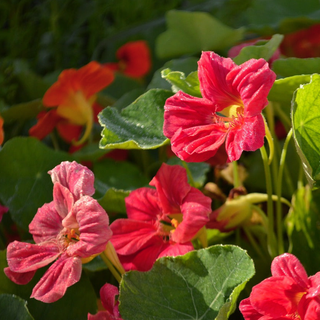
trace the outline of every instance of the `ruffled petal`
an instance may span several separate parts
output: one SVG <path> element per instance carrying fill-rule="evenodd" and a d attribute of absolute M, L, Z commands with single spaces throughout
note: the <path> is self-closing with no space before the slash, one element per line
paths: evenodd
<path fill-rule="evenodd" d="M 215 124 L 204 126 L 181 130 L 183 129 L 179 129 L 171 139 L 171 147 L 173 152 L 181 159 L 188 162 L 202 162 L 214 157 L 221 146 L 224 142 L 227 134 L 227 130 L 223 127 L 225 125 Z"/>
<path fill-rule="evenodd" d="M 201 228 L 206 225 L 209 220 L 209 215 L 211 212 L 211 198 L 207 197 L 200 191 L 195 188 L 191 188 L 190 192 L 185 197 L 181 206 L 181 211 L 183 215 L 183 219 L 182 221 L 171 235 L 172 240 L 178 243 L 184 243 L 193 239 Z"/>
<path fill-rule="evenodd" d="M 267 97 L 272 86 L 276 78 L 276 74 L 270 69 L 268 63 L 263 59 L 255 60 L 257 59 L 251 59 L 238 66 L 234 67 L 227 76 L 227 81 L 229 85 L 235 91 L 239 92 L 244 106 L 244 116 L 247 117 L 255 116 L 261 113 L 262 109 L 267 106 L 268 102 Z"/>
<path fill-rule="evenodd" d="M 133 254 L 142 249 L 150 245 L 150 243 L 157 242 L 159 241 L 158 238 L 163 242 L 162 238 L 157 235 L 157 229 L 156 225 L 149 222 L 127 219 L 117 219 L 110 226 L 113 233 L 111 241 L 115 248 L 118 254 L 124 255 L 128 255 Z"/>
<path fill-rule="evenodd" d="M 212 102 L 208 100 L 194 97 L 187 94 L 181 91 L 180 91 L 173 96 L 167 99 L 165 104 L 164 123 L 163 129 L 165 137 L 166 135 L 170 140 L 178 129 L 186 129 L 201 126 L 209 125 L 213 123 L 213 115 L 216 110 L 214 107 Z"/>
<path fill-rule="evenodd" d="M 74 198 L 72 194 L 69 190 L 69 189 L 63 186 L 58 182 L 54 183 L 53 193 L 53 197 L 56 210 L 63 220 L 66 217 L 71 210 L 74 203 Z"/>
<path fill-rule="evenodd" d="M 292 278 L 286 277 L 281 277 L 277 276 L 266 279 L 257 285 L 253 287 L 250 297 L 250 301 L 254 309 L 255 309 L 260 313 L 271 317 L 277 319 L 285 316 L 288 314 L 293 314 L 297 312 L 298 308 L 298 304 L 304 292 L 301 292 L 301 287 L 294 282 Z"/>
<path fill-rule="evenodd" d="M 39 243 L 55 239 L 63 228 L 62 225 L 62 219 L 58 212 L 56 212 L 55 204 L 52 200 L 52 202 L 45 204 L 40 208 L 38 210 L 35 216 L 29 225 L 29 231 L 33 236 L 34 242 Z"/>
<path fill-rule="evenodd" d="M 24 285 L 30 282 L 32 279 L 36 271 L 36 270 L 28 272 L 22 273 L 18 272 L 14 272 L 8 267 L 6 268 L 4 268 L 4 272 L 7 277 L 12 281 L 17 284 L 22 285 Z"/>
<path fill-rule="evenodd" d="M 62 119 L 57 113 L 56 110 L 51 110 L 48 112 L 40 112 L 38 116 L 37 115 L 38 121 L 35 125 L 31 127 L 29 131 L 29 135 L 36 138 L 40 140 L 44 139 L 47 135 L 51 133 L 57 125 Z"/>
<path fill-rule="evenodd" d="M 306 272 L 303 266 L 299 260 L 293 255 L 288 253 L 285 253 L 275 258 L 272 263 L 271 268 L 271 272 L 273 276 L 283 276 L 291 278 L 292 280 L 302 288 L 305 289 L 308 287 L 308 277 Z"/>
<path fill-rule="evenodd" d="M 77 257 L 72 257 L 62 256 L 54 263 L 50 267 L 43 276 L 33 289 L 31 297 L 46 303 L 51 303 L 56 301 L 62 297 L 66 293 L 67 288 L 79 281 L 81 276 L 82 268 L 82 264 L 81 259 Z"/>
<path fill-rule="evenodd" d="M 172 242 L 168 245 L 164 246 L 158 256 L 159 257 L 157 258 L 170 256 L 175 257 L 181 255 L 183 255 L 193 250 L 194 250 L 194 248 L 191 242 L 187 242 L 182 244 L 178 243 L 172 243 Z"/>
<path fill-rule="evenodd" d="M 147 187 L 143 187 L 132 191 L 129 196 L 125 198 L 125 202 L 127 211 L 127 215 L 129 219 L 145 221 L 153 220 L 157 220 L 157 216 L 161 216 L 162 212 L 159 203 L 158 195 L 156 190 Z"/>
<path fill-rule="evenodd" d="M 301 318 L 301 319 L 310 320 L 316 320 L 320 319 L 320 298 L 318 297 L 313 298 L 315 299 L 307 299 L 304 295 L 301 300 L 298 307 L 298 312 Z"/>
<path fill-rule="evenodd" d="M 92 196 L 95 192 L 94 185 L 94 176 L 91 170 L 84 166 L 74 161 L 72 162 L 65 161 L 48 172 L 51 176 L 52 181 L 53 183 L 58 182 L 63 186 L 69 189 L 74 196 L 77 201 L 81 196 L 86 195 Z"/>
<path fill-rule="evenodd" d="M 188 180 L 186 170 L 181 166 L 177 165 L 171 166 L 163 163 L 157 173 L 155 177 L 151 180 L 150 185 L 156 188 L 162 209 L 163 213 L 168 214 L 181 213 L 180 207 L 183 202 L 183 200 L 191 189 L 191 187 L 188 183 Z"/>
<path fill-rule="evenodd" d="M 112 315 L 117 317 L 121 317 L 120 316 L 118 308 L 118 304 L 116 301 L 116 296 L 119 295 L 119 291 L 117 287 L 112 285 L 108 283 L 106 283 L 100 290 L 100 297 L 103 307 Z"/>
<path fill-rule="evenodd" d="M 59 134 L 63 139 L 65 141 L 69 143 L 79 140 L 80 137 L 82 132 L 83 127 L 78 125 L 71 124 L 67 121 L 65 120 L 61 120 L 56 126 L 57 129 Z"/>
<path fill-rule="evenodd" d="M 14 241 L 9 244 L 7 248 L 7 257 L 8 265 L 11 271 L 24 273 L 36 270 L 48 264 L 56 259 L 60 254 L 57 244 L 53 243 L 45 243 L 40 245 Z"/>
<path fill-rule="evenodd" d="M 88 257 L 95 254 L 101 253 L 105 248 L 107 243 L 111 237 L 112 233 L 109 224 L 109 217 L 105 211 L 96 200 L 88 196 L 83 196 L 75 203 L 72 209 L 72 213 L 79 225 L 80 241 L 67 247 L 67 254 L 70 256 Z"/>
<path fill-rule="evenodd" d="M 229 58 L 224 58 L 220 56 L 213 52 L 203 52 L 200 59 L 198 63 L 198 73 L 200 84 L 200 89 L 203 97 L 209 100 L 213 103 L 215 107 L 215 111 L 220 111 L 232 105 L 241 105 L 242 103 L 239 92 L 236 87 L 231 85 L 229 81 L 227 81 L 227 74 L 238 66 Z"/>
<path fill-rule="evenodd" d="M 242 123 L 238 122 L 235 126 L 230 128 L 226 140 L 226 149 L 228 156 L 227 162 L 231 162 L 239 159 L 243 151 L 254 151 L 262 147 L 264 143 L 265 130 L 264 121 L 260 114 L 255 117 L 247 118 L 242 118 Z"/>

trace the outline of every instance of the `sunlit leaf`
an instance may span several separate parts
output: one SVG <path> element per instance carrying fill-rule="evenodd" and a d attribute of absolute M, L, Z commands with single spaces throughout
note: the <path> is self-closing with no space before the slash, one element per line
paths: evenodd
<path fill-rule="evenodd" d="M 183 256 L 159 258 L 149 272 L 132 271 L 124 275 L 120 289 L 120 312 L 124 320 L 167 319 L 216 319 L 225 320 L 232 313 L 236 305 L 237 298 L 247 282 L 255 273 L 253 262 L 246 252 L 238 247 L 217 245 L 209 248 L 191 252 Z"/>
<path fill-rule="evenodd" d="M 294 139 L 298 153 L 302 162 L 303 168 L 310 185 L 316 188 L 320 187 L 320 141 L 319 137 L 320 131 L 320 75 L 316 74 L 312 74 L 310 83 L 300 86 L 300 88 L 296 90 L 292 103 L 292 123 L 294 135 Z"/>
<path fill-rule="evenodd" d="M 157 148 L 167 143 L 168 139 L 163 134 L 163 120 L 164 106 L 166 99 L 172 95 L 172 92 L 166 90 L 156 89 L 152 89 L 141 96 L 126 108 L 122 109 L 120 114 L 116 108 L 105 108 L 99 115 L 99 119 L 100 123 L 104 128 L 102 132 L 102 138 L 100 141 L 100 148 L 105 149 L 103 148 L 138 149 L 152 149 Z"/>
<path fill-rule="evenodd" d="M 199 53 L 206 50 L 219 50 L 233 45 L 242 39 L 244 30 L 243 28 L 235 29 L 228 27 L 207 13 L 203 12 L 192 12 L 171 10 L 167 13 L 166 17 L 168 30 L 161 34 L 157 39 L 156 50 L 157 55 L 161 58 L 166 58 L 189 54 Z"/>

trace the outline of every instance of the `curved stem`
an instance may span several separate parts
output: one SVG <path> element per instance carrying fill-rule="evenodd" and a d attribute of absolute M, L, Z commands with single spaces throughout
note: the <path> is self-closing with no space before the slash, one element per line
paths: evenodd
<path fill-rule="evenodd" d="M 277 195 L 276 213 L 277 221 L 277 229 L 278 249 L 278 253 L 280 254 L 284 253 L 283 235 L 282 224 L 282 206 L 281 202 L 282 184 L 283 171 L 284 169 L 286 155 L 289 142 L 292 136 L 292 129 L 290 129 L 286 138 L 281 155 L 279 169 L 277 180 L 277 191 L 276 189 Z"/>
<path fill-rule="evenodd" d="M 119 283 L 120 283 L 121 279 L 121 277 L 117 270 L 116 269 L 107 257 L 103 251 L 100 255 L 103 260 L 107 266 L 108 268 Z"/>
<path fill-rule="evenodd" d="M 194 187 L 196 186 L 191 172 L 186 162 L 184 161 L 182 161 L 182 164 L 185 169 L 186 169 L 188 178 L 189 178 L 189 184 Z"/>
<path fill-rule="evenodd" d="M 274 222 L 273 211 L 272 190 L 272 183 L 270 170 L 268 162 L 269 162 L 268 156 L 264 146 L 263 145 L 260 149 L 261 155 L 263 162 L 265 174 L 266 182 L 266 188 L 268 196 L 267 206 L 268 226 L 267 235 L 268 245 L 268 249 L 271 256 L 271 257 L 275 257 L 277 254 L 275 239 L 274 231 L 273 230 Z"/>

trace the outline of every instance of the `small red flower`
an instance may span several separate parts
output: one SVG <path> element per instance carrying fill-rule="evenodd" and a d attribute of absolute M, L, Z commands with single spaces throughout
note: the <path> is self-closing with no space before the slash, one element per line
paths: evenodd
<path fill-rule="evenodd" d="M 250 297 L 241 302 L 239 308 L 246 320 L 283 320 L 287 319 L 312 320 L 320 319 L 320 271 L 315 275 L 308 278 L 305 270 L 298 259 L 291 254 L 286 253 L 275 258 L 272 263 L 271 268 L 272 277 L 266 279 L 257 285 L 253 287 Z"/>
<path fill-rule="evenodd" d="M 285 35 L 284 39 L 280 46 L 281 53 L 289 57 L 305 58 L 320 57 L 320 24 L 316 24 L 306 29 L 301 30 Z"/>
<path fill-rule="evenodd" d="M 146 42 L 142 40 L 136 41 L 129 42 L 119 48 L 116 54 L 119 62 L 115 63 L 107 63 L 103 65 L 107 67 L 114 71 L 118 71 L 130 77 L 137 78 L 143 77 L 150 71 L 151 67 L 151 57 L 150 50 Z"/>
<path fill-rule="evenodd" d="M 181 159 L 190 162 L 200 162 L 205 161 L 215 156 L 220 147 L 224 145 L 228 156 L 227 162 L 238 160 L 243 151 L 254 151 L 263 146 L 265 133 L 264 121 L 261 113 L 263 108 L 268 104 L 267 95 L 275 80 L 276 76 L 264 59 L 251 59 L 238 67 L 230 58 L 223 58 L 213 52 L 203 52 L 199 63 L 198 73 L 200 84 L 200 88 L 203 98 L 197 98 L 180 91 L 166 101 L 164 117 L 164 135 L 170 139 L 173 152 Z"/>
<path fill-rule="evenodd" d="M 101 310 L 95 315 L 88 314 L 88 320 L 123 320 L 119 312 L 118 307 L 119 303 L 120 302 L 116 301 L 116 296 L 120 294 L 119 293 L 118 288 L 108 283 L 106 283 L 100 290 L 100 294 L 101 302 L 105 310 Z"/>
<path fill-rule="evenodd" d="M 82 269 L 82 263 L 88 262 L 91 258 L 105 250 L 107 243 L 111 236 L 108 216 L 102 207 L 90 196 L 94 193 L 93 182 L 93 175 L 90 170 L 74 162 L 64 162 L 49 172 L 54 184 L 53 201 L 40 207 L 29 226 L 29 231 L 33 236 L 35 244 L 14 241 L 8 245 L 7 253 L 8 268 L 3 269 L 9 279 L 18 284 L 26 284 L 32 279 L 37 269 L 54 262 L 33 289 L 31 297 L 46 303 L 50 303 L 59 300 L 65 293 L 67 288 L 79 281 Z"/>
<path fill-rule="evenodd" d="M 83 143 L 88 137 L 91 131 L 95 114 L 94 110 L 95 106 L 96 94 L 111 83 L 114 78 L 113 72 L 98 63 L 93 61 L 78 70 L 74 69 L 64 70 L 60 75 L 57 81 L 48 89 L 43 98 L 43 103 L 46 108 L 56 108 L 45 113 L 41 113 L 38 117 L 38 123 L 29 130 L 29 135 L 42 139 L 56 127 L 64 139 L 69 142 L 70 140 L 78 144 Z M 83 126 L 87 126 L 85 132 L 82 138 L 78 141 Z"/>
<path fill-rule="evenodd" d="M 179 165 L 171 166 L 163 164 L 156 175 L 149 184 L 157 189 L 146 188 L 142 188 L 132 191 L 126 199 L 126 204 L 128 219 L 118 219 L 111 224 L 113 235 L 111 241 L 117 251 L 120 260 L 126 270 L 136 269 L 140 271 L 146 271 L 150 269 L 157 258 L 164 256 L 172 256 L 181 255 L 193 250 L 191 241 L 209 220 L 208 216 L 211 211 L 211 199 L 205 196 L 198 190 L 190 186 L 187 181 L 187 175 L 185 169 Z"/>

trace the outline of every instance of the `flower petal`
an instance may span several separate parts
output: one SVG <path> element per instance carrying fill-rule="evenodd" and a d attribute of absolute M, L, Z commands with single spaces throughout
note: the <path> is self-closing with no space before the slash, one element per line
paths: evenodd
<path fill-rule="evenodd" d="M 239 159 L 243 151 L 254 151 L 262 147 L 264 143 L 265 129 L 264 124 L 264 120 L 260 114 L 255 117 L 243 118 L 243 123 L 230 129 L 227 136 L 226 141 L 226 149 L 228 156 L 228 163 Z"/>
<path fill-rule="evenodd" d="M 262 109 L 267 106 L 268 102 L 267 97 L 272 86 L 276 78 L 276 74 L 270 69 L 268 63 L 263 59 L 255 60 L 257 59 L 250 59 L 239 66 L 235 66 L 230 72 L 227 77 L 227 81 L 234 91 L 239 92 L 244 106 L 244 116 L 247 117 L 255 116 L 261 113 Z"/>
<path fill-rule="evenodd" d="M 33 289 L 31 297 L 46 303 L 51 303 L 56 301 L 62 297 L 65 293 L 67 288 L 74 284 L 80 280 L 82 270 L 82 266 L 81 259 L 77 257 L 72 257 L 62 256 L 54 263 L 50 267 L 43 276 Z"/>
<path fill-rule="evenodd" d="M 63 186 L 69 189 L 74 196 L 77 201 L 81 196 L 86 195 L 92 196 L 95 192 L 94 185 L 94 176 L 91 170 L 84 166 L 79 164 L 75 161 L 71 162 L 65 161 L 48 172 L 51 176 L 52 181 L 53 183 L 58 182 Z"/>
<path fill-rule="evenodd" d="M 53 193 L 53 197 L 56 210 L 63 220 L 66 217 L 71 210 L 74 203 L 74 198 L 72 194 L 69 190 L 69 189 L 63 186 L 58 182 L 54 183 Z"/>
<path fill-rule="evenodd" d="M 100 297 L 103 307 L 112 315 L 117 317 L 121 317 L 120 316 L 118 308 L 118 304 L 116 302 L 116 296 L 119 295 L 119 291 L 117 287 L 112 285 L 108 283 L 106 283 L 100 290 Z"/>
<path fill-rule="evenodd" d="M 109 224 L 109 217 L 105 211 L 96 200 L 88 196 L 83 196 L 75 203 L 72 209 L 72 214 L 76 219 L 79 225 L 80 239 L 77 243 L 68 246 L 67 251 L 68 255 L 72 256 L 76 255 L 82 257 L 88 257 L 95 254 L 100 253 L 105 249 L 107 243 L 111 237 L 112 233 Z"/>
<path fill-rule="evenodd" d="M 24 285 L 30 282 L 32 279 L 36 271 L 36 270 L 28 272 L 22 273 L 14 272 L 8 267 L 6 268 L 4 268 L 4 272 L 9 279 L 15 283 L 20 285 Z"/>
<path fill-rule="evenodd" d="M 209 220 L 209 215 L 212 211 L 211 206 L 211 198 L 207 197 L 200 191 L 195 188 L 191 188 L 190 192 L 185 197 L 181 206 L 181 211 L 183 215 L 183 219 L 176 229 L 172 234 L 171 239 L 178 243 L 184 243 L 193 239 L 201 228 L 206 225 Z"/>
<path fill-rule="evenodd" d="M 40 245 L 14 241 L 9 244 L 7 248 L 7 257 L 8 265 L 11 271 L 24 273 L 36 270 L 48 264 L 56 259 L 60 254 L 57 244 L 53 243 L 45 243 Z"/>
<path fill-rule="evenodd" d="M 184 129 L 213 124 L 212 116 L 216 110 L 212 102 L 208 100 L 194 97 L 187 94 L 181 91 L 180 91 L 173 96 L 167 99 L 164 108 L 165 108 L 164 119 L 164 128 L 163 126 L 164 135 L 171 139 L 177 130 L 181 128 Z"/>
<path fill-rule="evenodd" d="M 292 278 L 286 277 L 273 276 L 273 277 L 266 279 L 257 285 L 253 287 L 251 292 L 250 299 L 252 306 L 260 313 L 271 317 L 276 319 L 297 312 L 298 304 L 303 293 L 300 286 L 295 283 Z"/>
<path fill-rule="evenodd" d="M 118 254 L 124 255 L 128 255 L 133 254 L 149 245 L 154 242 L 158 242 L 158 237 L 163 243 L 162 237 L 157 235 L 157 227 L 155 223 L 152 223 L 143 221 L 127 219 L 117 219 L 110 226 L 113 233 L 111 241 L 115 248 Z"/>
<path fill-rule="evenodd" d="M 271 267 L 271 272 L 273 276 L 285 276 L 290 278 L 302 288 L 305 289 L 308 287 L 308 277 L 306 272 L 303 266 L 298 259 L 293 254 L 286 253 L 274 258 Z"/>
<path fill-rule="evenodd" d="M 182 166 L 176 165 L 171 166 L 163 163 L 157 173 L 155 177 L 151 180 L 150 185 L 155 187 L 157 191 L 163 213 L 168 214 L 181 213 L 180 207 L 183 202 L 183 200 L 191 189 L 191 187 L 188 183 L 187 175 L 186 171 Z"/>
<path fill-rule="evenodd" d="M 129 219 L 145 221 L 153 220 L 157 220 L 157 216 L 161 216 L 162 212 L 159 203 L 158 195 L 156 190 L 147 187 L 143 187 L 132 191 L 129 196 L 125 198 L 125 202 L 127 211 L 127 215 Z"/>
<path fill-rule="evenodd" d="M 232 105 L 241 105 L 242 103 L 239 92 L 236 87 L 231 85 L 231 83 L 227 80 L 227 76 L 231 70 L 232 70 L 238 66 L 229 58 L 224 58 L 220 56 L 213 52 L 203 52 L 200 59 L 198 63 L 198 73 L 200 84 L 200 89 L 203 97 L 209 100 L 213 103 L 215 107 L 215 111 L 220 111 Z"/>
<path fill-rule="evenodd" d="M 252 307 L 251 303 L 249 298 L 242 300 L 239 305 L 239 309 L 241 312 L 245 320 L 258 320 L 262 319 L 263 315 L 258 312 L 257 311 L 257 310 Z"/>
<path fill-rule="evenodd" d="M 29 231 L 33 236 L 34 242 L 39 243 L 55 239 L 62 229 L 63 229 L 62 224 L 62 219 L 56 210 L 54 201 L 53 201 L 48 204 L 44 204 L 41 208 L 39 208 L 35 216 L 29 225 Z"/>

